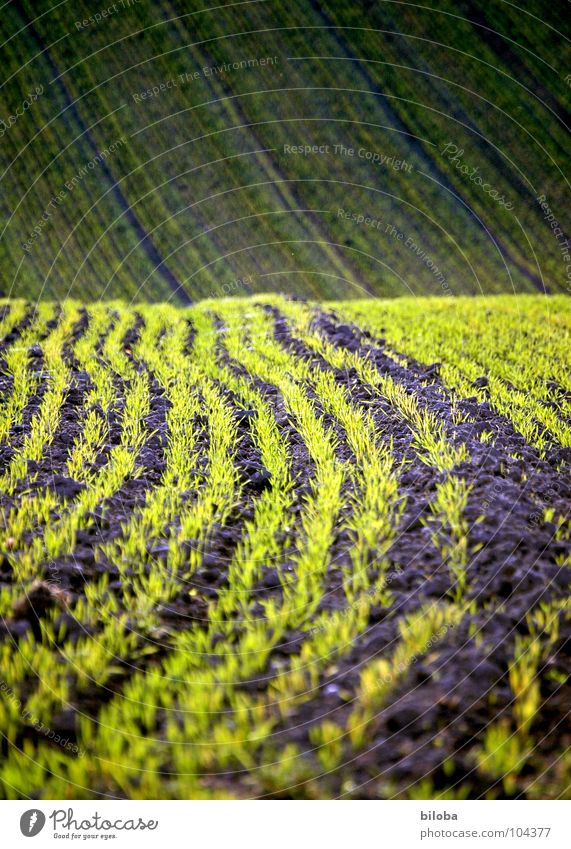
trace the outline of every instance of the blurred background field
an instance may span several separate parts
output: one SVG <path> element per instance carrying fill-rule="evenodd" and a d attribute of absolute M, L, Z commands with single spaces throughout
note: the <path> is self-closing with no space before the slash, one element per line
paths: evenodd
<path fill-rule="evenodd" d="M 441 1 L 422 4 L 344 0 L 230 3 L 206 8 L 195 0 L 121 2 L 110 5 L 16 1 L 4 6 L 0 24 L 3 52 L 1 168 L 0 291 L 4 296 L 188 301 L 205 297 L 279 291 L 320 299 L 407 295 L 448 295 L 507 292 L 570 292 L 571 258 L 567 257 L 569 146 L 569 33 L 561 5 L 537 0 L 521 8 L 501 0 L 485 3 Z"/>

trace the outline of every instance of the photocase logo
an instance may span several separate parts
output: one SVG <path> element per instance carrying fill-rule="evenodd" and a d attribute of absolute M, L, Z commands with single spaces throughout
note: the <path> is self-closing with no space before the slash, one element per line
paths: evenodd
<path fill-rule="evenodd" d="M 39 834 L 45 825 L 46 818 L 43 812 L 37 809 L 33 809 L 25 812 L 20 819 L 20 828 L 23 835 L 29 837 L 33 837 Z"/>

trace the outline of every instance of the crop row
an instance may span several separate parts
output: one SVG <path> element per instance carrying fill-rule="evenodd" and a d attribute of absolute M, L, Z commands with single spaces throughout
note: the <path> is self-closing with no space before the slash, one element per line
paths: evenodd
<path fill-rule="evenodd" d="M 7 381 L 0 412 L 4 421 L 0 609 L 2 614 L 0 726 L 6 750 L 0 774 L 6 796 L 170 798 L 269 795 L 423 795 L 435 780 L 443 795 L 537 793 L 548 761 L 558 757 L 557 741 L 539 732 L 566 679 L 560 644 L 568 625 L 569 508 L 558 476 L 566 461 L 565 408 L 553 408 L 548 430 L 534 431 L 517 402 L 518 392 L 528 392 L 531 416 L 539 416 L 546 380 L 566 388 L 562 365 L 568 319 L 563 303 L 553 317 L 538 298 L 522 301 L 518 315 L 501 299 L 460 302 L 452 316 L 438 303 L 418 314 L 411 304 L 341 304 L 332 313 L 305 303 L 270 299 L 208 301 L 184 311 L 165 305 L 132 309 L 118 304 L 42 306 L 37 313 L 21 302 L 6 303 L 3 315 L 2 371 Z M 505 487 L 520 462 L 499 439 L 507 426 L 528 439 L 519 498 L 495 508 L 505 535 L 529 531 L 517 499 L 530 509 L 546 491 L 541 524 L 520 554 L 531 571 L 539 558 L 550 571 L 533 603 L 514 582 L 514 625 L 494 581 L 508 572 L 509 551 L 489 555 L 499 543 L 482 498 L 491 485 L 480 480 L 480 467 L 501 455 L 492 485 Z M 470 734 L 461 745 L 450 715 L 438 713 L 424 726 L 421 717 L 447 700 L 454 706 L 454 692 L 496 652 L 497 678 L 460 706 Z M 477 430 L 461 405 L 472 388 L 470 366 L 488 372 L 490 431 Z M 492 339 L 496 358 L 462 346 L 462 328 L 471 322 Z M 538 353 L 512 386 L 519 334 Z M 416 730 L 392 728 L 412 697 L 421 711 Z M 75 755 L 38 730 L 40 725 L 77 744 Z M 419 759 L 413 778 L 396 769 L 408 751 Z M 566 779 L 559 768 L 550 773 L 548 793 L 557 797 Z M 538 319 L 560 329 L 545 341 L 532 331 Z M 423 383 L 417 380 L 436 353 L 443 361 Z M 494 382 L 516 398 L 511 407 Z M 540 491 L 537 469 L 551 482 Z M 437 347 L 447 326 L 449 348 Z M 457 783 L 467 764 L 474 776 Z M 383 744 L 386 763 L 373 754 Z M 409 331 L 414 313 L 419 334 Z"/>

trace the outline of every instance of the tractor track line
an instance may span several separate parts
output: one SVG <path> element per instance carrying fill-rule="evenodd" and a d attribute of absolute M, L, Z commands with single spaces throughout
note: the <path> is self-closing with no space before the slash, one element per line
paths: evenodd
<path fill-rule="evenodd" d="M 192 300 L 182 285 L 177 279 L 170 268 L 163 259 L 156 245 L 127 199 L 122 189 L 114 178 L 111 170 L 104 159 L 100 159 L 99 165 L 105 178 L 111 186 L 113 194 L 119 206 L 123 211 L 127 220 L 136 233 L 140 245 L 155 268 L 167 283 L 173 294 L 183 305 L 187 306 L 191 304 Z M 53 75 L 57 80 L 68 110 L 77 124 L 95 156 L 99 156 L 100 152 L 96 141 L 91 131 L 83 120 L 76 104 L 66 84 L 62 79 L 57 65 L 42 37 L 28 16 L 20 0 L 15 0 L 14 5 L 20 15 L 25 22 L 30 35 L 35 41 L 50 68 Z"/>
<path fill-rule="evenodd" d="M 436 180 L 451 193 L 452 197 L 457 197 L 461 203 L 471 216 L 475 215 L 470 204 L 463 197 L 434 159 L 428 156 L 422 145 L 414 136 L 404 119 L 390 103 L 372 77 L 365 65 L 362 69 L 362 73 L 368 84 L 372 94 L 381 96 L 383 101 L 383 107 L 398 130 L 409 138 L 411 147 L 420 158 L 427 164 L 429 171 L 436 175 Z M 494 234 L 494 239 L 502 255 L 506 259 L 532 283 L 537 290 L 543 294 L 550 294 L 549 290 L 538 276 L 518 260 L 507 246 Z M 357 58 L 345 37 L 338 30 L 335 22 L 324 9 L 320 8 L 315 0 L 310 0 L 310 4 L 320 19 L 333 31 L 335 40 L 347 58 Z"/>

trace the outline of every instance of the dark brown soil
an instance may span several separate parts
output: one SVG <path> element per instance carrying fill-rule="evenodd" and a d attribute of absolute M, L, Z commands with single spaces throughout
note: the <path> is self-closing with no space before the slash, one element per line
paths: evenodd
<path fill-rule="evenodd" d="M 468 568 L 468 595 L 477 610 L 442 638 L 436 651 L 413 664 L 371 726 L 367 749 L 346 753 L 344 767 L 320 779 L 321 794 L 377 798 L 388 787 L 402 789 L 428 775 L 437 789 L 467 781 L 472 798 L 487 793 L 494 784 L 475 772 L 472 749 L 488 724 L 511 711 L 513 697 L 507 676 L 517 634 L 528 633 L 527 614 L 540 604 L 568 598 L 569 568 L 560 565 L 571 550 L 571 542 L 556 534 L 556 526 L 542 519 L 544 509 L 551 506 L 557 515 L 568 516 L 571 503 L 571 450 L 552 444 L 544 458 L 478 395 L 455 402 L 439 377 L 439 363 L 425 366 L 408 358 L 406 368 L 389 356 L 385 342 L 340 321 L 334 312 L 316 312 L 314 328 L 333 345 L 366 355 L 378 370 L 403 386 L 443 422 L 450 443 L 468 448 L 469 459 L 453 470 L 471 485 L 467 511 L 471 556 Z M 407 499 L 399 534 L 388 553 L 393 601 L 391 609 L 373 608 L 366 629 L 353 643 L 331 676 L 322 676 L 315 696 L 276 728 L 274 741 L 277 748 L 294 741 L 304 752 L 313 750 L 308 734 L 312 724 L 326 718 L 344 726 L 363 665 L 394 648 L 400 617 L 452 592 L 454 581 L 426 527 L 427 501 L 445 475 L 422 462 L 413 448 L 411 431 L 385 399 L 372 394 L 354 370 L 336 370 L 294 337 L 279 310 L 265 306 L 273 318 L 275 339 L 289 352 L 334 375 L 356 406 L 370 412 L 402 465 L 400 488 Z M 120 570 L 95 548 L 121 536 L 124 524 L 142 505 L 148 492 L 162 480 L 168 436 L 169 402 L 154 375 L 147 370 L 151 402 L 145 425 L 149 435 L 135 462 L 140 474 L 95 508 L 87 526 L 79 532 L 75 552 L 46 565 L 45 575 L 20 599 L 11 617 L 0 624 L 0 639 L 17 641 L 30 632 L 41 640 L 41 619 L 57 610 L 71 641 L 87 633 L 69 612 L 90 581 L 107 572 L 111 591 L 122 597 Z M 242 492 L 240 503 L 225 523 L 215 523 L 203 551 L 202 565 L 191 582 L 200 592 L 192 599 L 186 590 L 158 611 L 163 630 L 159 657 L 171 650 L 170 634 L 207 624 L 208 604 L 226 583 L 230 561 L 260 494 L 273 484 L 252 435 L 256 414 L 222 384 L 218 385 L 239 426 L 235 460 Z M 3 517 L 29 492 L 49 488 L 58 496 L 63 513 L 84 488 L 64 472 L 71 447 L 81 431 L 85 397 L 91 387 L 88 373 L 80 370 L 69 349 L 65 357 L 73 376 L 55 438 L 40 463 L 30 464 L 29 475 L 11 496 L 0 496 Z M 570 625 L 561 618 L 558 641 L 553 645 L 541 679 L 542 707 L 533 731 L 537 746 L 526 770 L 532 777 L 562 751 L 570 736 L 565 724 L 570 693 L 560 680 L 571 671 Z M 219 341 L 219 362 L 246 378 L 269 405 L 289 449 L 292 477 L 296 484 L 291 512 L 295 523 L 304 506 L 315 471 L 314 464 L 278 389 L 249 374 L 241 364 L 231 359 Z M 144 662 L 138 660 L 106 686 L 71 694 L 74 708 L 52 717 L 53 730 L 74 740 L 78 713 L 94 714 Z M 47 387 L 41 349 L 31 346 L 29 368 L 37 373 L 40 386 L 0 451 L 1 474 L 25 439 Z M 350 538 L 339 533 L 331 550 L 332 566 L 320 610 L 339 610 L 345 603 L 340 575 L 349 561 Z M 296 631 L 274 648 L 264 677 L 243 685 L 246 691 L 263 691 L 275 673 L 274 660 L 298 653 L 307 634 Z M 103 470 L 121 437 L 121 414 L 125 388 L 117 377 L 115 409 L 108 413 L 109 436 L 94 469 Z M 281 563 L 263 563 L 254 590 L 257 599 L 281 596 L 280 572 L 296 550 L 293 545 Z M 341 425 L 320 408 L 319 401 L 307 390 L 325 424 L 338 439 L 338 458 L 352 463 L 354 459 Z M 208 428 L 200 415 L 194 423 L 204 482 L 207 478 Z M 0 552 L 0 587 L 12 585 L 14 551 Z M 148 540 L 148 569 L 168 554 L 164 539 Z M 240 795 L 250 795 L 252 784 L 240 773 L 223 779 Z M 141 318 L 122 342 L 129 357 L 143 325 Z M 3 342 L 11 345 L 26 327 L 26 318 Z M 76 339 L 88 328 L 85 311 L 73 332 Z M 6 398 L 12 389 L 9 378 L 1 377 L 0 392 Z M 493 433 L 489 443 L 479 440 L 483 430 Z M 517 793 L 525 793 L 525 770 Z M 493 789 L 499 798 L 505 792 L 500 784 Z M 197 492 L 188 492 L 181 499 L 196 498 Z M 194 333 L 189 325 L 189 351 Z M 477 387 L 486 388 L 483 375 Z"/>

